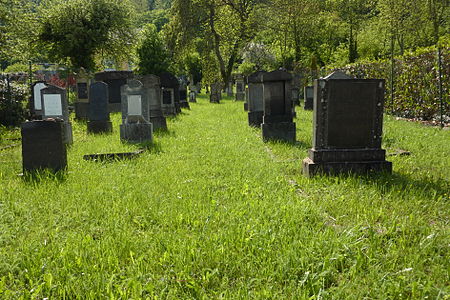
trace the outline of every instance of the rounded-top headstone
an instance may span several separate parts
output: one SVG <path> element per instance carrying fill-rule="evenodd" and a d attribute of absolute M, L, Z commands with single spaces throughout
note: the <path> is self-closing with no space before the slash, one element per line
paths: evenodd
<path fill-rule="evenodd" d="M 353 79 L 353 78 L 345 73 L 344 73 L 340 71 L 335 71 L 323 78 L 324 80 L 337 79 Z"/>

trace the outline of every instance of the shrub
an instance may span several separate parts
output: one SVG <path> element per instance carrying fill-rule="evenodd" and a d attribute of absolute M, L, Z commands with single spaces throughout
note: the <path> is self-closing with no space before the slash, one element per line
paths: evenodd
<path fill-rule="evenodd" d="M 7 79 L 3 78 L 0 81 L 0 125 L 7 126 L 17 126 L 24 121 L 27 115 L 27 111 L 23 104 L 27 100 L 28 96 L 28 89 L 26 85 L 18 84 L 11 83 L 8 89 Z"/>

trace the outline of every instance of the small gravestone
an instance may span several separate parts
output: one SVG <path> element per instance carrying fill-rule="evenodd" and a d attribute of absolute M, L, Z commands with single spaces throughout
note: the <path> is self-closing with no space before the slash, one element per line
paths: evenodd
<path fill-rule="evenodd" d="M 181 112 L 180 101 L 179 86 L 179 82 L 177 78 L 172 74 L 168 72 L 163 72 L 159 75 L 160 79 L 161 87 L 162 91 L 162 95 L 161 99 L 162 109 L 164 116 L 175 116 Z"/>
<path fill-rule="evenodd" d="M 222 88 L 221 83 L 217 82 L 212 84 L 211 83 L 210 101 L 210 103 L 220 103 L 221 97 L 221 90 Z"/>
<path fill-rule="evenodd" d="M 305 87 L 304 88 L 304 110 L 313 110 L 314 91 L 314 87 L 312 86 L 307 86 Z"/>
<path fill-rule="evenodd" d="M 137 80 L 129 80 L 127 84 L 121 87 L 121 91 L 122 99 L 121 103 L 122 107 L 122 123 L 120 126 L 120 136 L 121 140 L 133 143 L 152 142 L 153 130 L 152 125 L 149 121 L 149 100 L 141 82 Z"/>
<path fill-rule="evenodd" d="M 64 144 L 72 144 L 73 142 L 72 128 L 69 117 L 68 105 L 66 95 L 66 90 L 53 85 L 49 85 L 41 90 L 42 114 L 42 119 L 62 119 L 64 127 Z"/>
<path fill-rule="evenodd" d="M 148 98 L 149 106 L 149 113 L 150 115 L 149 120 L 153 127 L 153 130 L 157 130 L 159 129 L 163 130 L 167 130 L 167 123 L 163 113 L 161 99 L 161 94 L 160 77 L 153 75 L 145 75 L 137 77 L 143 85 L 146 94 Z"/>
<path fill-rule="evenodd" d="M 87 73 L 83 69 L 77 74 L 76 83 L 77 99 L 75 102 L 75 118 L 84 120 L 88 119 L 89 107 L 89 85 L 90 79 Z"/>
<path fill-rule="evenodd" d="M 249 92 L 248 83 L 247 81 L 247 86 L 245 90 L 245 98 L 244 107 L 244 111 L 248 111 L 248 107 L 249 99 L 248 101 L 249 97 Z M 248 82 L 248 79 L 247 80 Z"/>
<path fill-rule="evenodd" d="M 108 102 L 109 112 L 121 112 L 121 87 L 127 83 L 127 80 L 133 78 L 133 71 L 106 71 L 104 72 L 95 73 L 94 77 L 95 81 L 99 81 L 104 82 L 108 85 L 108 92 L 109 100 Z"/>
<path fill-rule="evenodd" d="M 108 107 L 108 85 L 103 82 L 96 82 L 92 84 L 91 83 L 89 91 L 90 99 L 88 115 L 89 120 L 87 124 L 87 129 L 88 133 L 108 133 L 112 132 L 112 123 L 110 119 Z"/>
<path fill-rule="evenodd" d="M 180 107 L 183 108 L 190 109 L 189 103 L 187 97 L 187 87 L 185 83 L 183 81 L 179 86 L 179 91 Z"/>
<path fill-rule="evenodd" d="M 308 157 L 303 162 L 303 173 L 309 177 L 321 173 L 330 174 L 353 173 L 366 173 L 376 171 L 392 172 L 392 163 L 385 160 L 386 155 L 385 150 L 381 149 L 385 82 L 381 79 L 353 79 L 341 73 L 334 73 L 329 76 L 315 81 L 314 88 L 315 92 L 314 99 L 314 117 L 313 148 L 309 150 Z"/>
<path fill-rule="evenodd" d="M 288 142 L 295 142 L 296 138 L 296 126 L 293 121 L 292 106 L 291 75 L 284 71 L 279 70 L 262 74 L 264 110 L 263 123 L 261 124 L 262 132 L 262 137 L 264 141 L 273 140 L 278 140 Z"/>
<path fill-rule="evenodd" d="M 291 87 L 292 91 L 292 97 L 293 105 L 296 106 L 300 105 L 300 96 L 301 78 L 302 78 L 300 74 L 293 72 L 292 75 Z"/>
<path fill-rule="evenodd" d="M 37 81 L 32 84 L 31 103 L 30 108 L 31 114 L 33 119 L 38 119 L 42 118 L 42 107 L 41 90 L 46 87 L 47 87 L 47 85 L 45 81 Z"/>
<path fill-rule="evenodd" d="M 190 89 L 189 96 L 189 102 L 194 103 L 198 102 L 197 101 L 196 99 L 198 91 L 197 90 L 197 86 L 193 84 L 189 85 L 189 91 Z"/>
<path fill-rule="evenodd" d="M 228 97 L 232 97 L 234 96 L 233 91 L 233 82 L 231 81 L 227 84 L 226 91 Z"/>
<path fill-rule="evenodd" d="M 264 109 L 263 94 L 263 90 L 262 75 L 267 72 L 259 71 L 252 74 L 248 77 L 248 122 L 249 126 L 257 127 L 260 128 L 263 121 Z"/>
<path fill-rule="evenodd" d="M 238 101 L 244 101 L 245 99 L 245 85 L 244 76 L 240 74 L 236 76 L 236 95 L 235 100 Z"/>
<path fill-rule="evenodd" d="M 294 106 L 299 105 L 300 105 L 299 88 L 295 87 L 293 87 L 292 90 L 292 94 L 293 104 Z"/>
<path fill-rule="evenodd" d="M 67 169 L 67 153 L 66 146 L 64 142 L 65 128 L 63 120 L 40 120 L 22 123 L 21 127 L 22 145 L 22 150 L 23 172 L 25 173 L 48 169 L 55 172 Z"/>

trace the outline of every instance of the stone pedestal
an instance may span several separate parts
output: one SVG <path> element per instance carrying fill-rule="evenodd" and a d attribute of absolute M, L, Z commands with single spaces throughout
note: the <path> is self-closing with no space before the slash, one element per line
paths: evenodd
<path fill-rule="evenodd" d="M 256 111 L 252 112 L 248 112 L 248 122 L 249 126 L 260 128 L 262 123 L 263 123 L 263 111 Z"/>
<path fill-rule="evenodd" d="M 265 123 L 261 124 L 262 133 L 262 137 L 264 141 L 275 140 L 293 143 L 296 141 L 296 124 L 293 122 L 280 122 L 278 123 Z"/>
<path fill-rule="evenodd" d="M 112 122 L 110 121 L 88 121 L 87 124 L 87 132 L 90 133 L 96 134 L 99 133 L 111 133 L 112 131 Z"/>
<path fill-rule="evenodd" d="M 187 92 L 186 87 L 181 88 L 183 89 L 180 88 L 179 95 L 180 93 L 180 106 L 181 108 L 190 109 L 189 102 L 187 100 Z"/>
<path fill-rule="evenodd" d="M 22 144 L 23 172 L 31 172 L 44 169 L 48 169 L 55 172 L 67 169 L 67 153 L 66 146 L 64 143 L 64 123 L 57 121 L 32 121 L 21 124 Z"/>
<path fill-rule="evenodd" d="M 76 102 L 74 103 L 75 113 L 75 118 L 79 120 L 86 120 L 88 119 L 89 103 L 81 102 Z"/>
<path fill-rule="evenodd" d="M 131 143 L 136 143 L 151 142 L 153 138 L 152 134 L 153 130 L 153 127 L 151 123 L 144 124 L 140 123 L 129 123 L 125 124 L 120 124 L 120 136 L 121 140 Z"/>
<path fill-rule="evenodd" d="M 153 130 L 167 130 L 167 125 L 166 118 L 163 116 L 150 116 L 150 122 L 153 126 Z"/>

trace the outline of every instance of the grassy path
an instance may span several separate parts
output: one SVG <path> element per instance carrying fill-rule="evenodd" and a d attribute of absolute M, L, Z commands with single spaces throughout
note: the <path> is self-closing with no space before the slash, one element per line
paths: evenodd
<path fill-rule="evenodd" d="M 298 144 L 262 143 L 259 130 L 248 127 L 242 103 L 226 101 L 219 105 L 209 104 L 203 97 L 193 108 L 169 122 L 169 133 L 157 133 L 154 147 L 136 160 L 100 164 L 83 161 L 82 154 L 99 152 L 133 150 L 136 146 L 120 144 L 118 133 L 119 115 L 113 116 L 115 134 L 107 136 L 86 136 L 84 123 L 75 123 L 75 143 L 69 151 L 69 174 L 62 180 L 43 178 L 38 181 L 26 181 L 16 176 L 21 170 L 20 147 L 0 151 L 0 298 L 136 298 L 217 298 L 306 299 L 313 296 L 327 298 L 443 298 L 449 294 L 449 251 L 450 133 L 390 119 L 386 121 L 384 144 L 389 149 L 401 148 L 413 152 L 409 157 L 390 157 L 394 164 L 394 176 L 317 178 L 310 180 L 301 176 L 301 163 L 311 142 L 311 113 L 298 110 L 297 126 Z"/>

